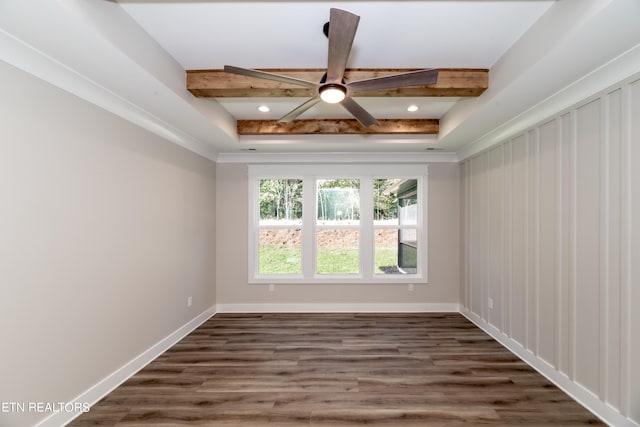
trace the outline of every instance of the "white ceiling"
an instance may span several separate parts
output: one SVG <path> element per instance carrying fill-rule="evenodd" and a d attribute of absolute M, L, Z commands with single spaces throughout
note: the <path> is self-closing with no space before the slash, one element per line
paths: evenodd
<path fill-rule="evenodd" d="M 0 60 L 46 81 L 188 149 L 212 159 L 239 155 L 250 148 L 274 157 L 284 153 L 378 153 L 384 160 L 386 153 L 407 153 L 410 157 L 433 147 L 462 158 L 522 130 L 640 71 L 640 0 L 483 0 L 345 1 L 337 3 L 320 1 L 112 0 L 32 0 L 0 2 Z M 489 89 L 478 98 L 397 99 L 385 98 L 357 99 L 378 118 L 441 118 L 438 136 L 328 135 L 269 137 L 237 136 L 235 118 L 278 118 L 302 99 L 198 99 L 185 90 L 185 69 L 220 69 L 226 64 L 252 68 L 325 68 L 327 42 L 321 30 L 331 7 L 343 8 L 361 16 L 349 68 L 389 68 L 456 67 L 489 69 Z M 348 117 L 338 108 L 319 104 L 307 113 L 322 118 Z M 257 105 L 268 102 L 272 111 L 264 116 L 257 113 Z M 410 102 L 421 107 L 414 115 L 405 110 Z"/>
<path fill-rule="evenodd" d="M 505 52 L 551 5 L 554 1 L 477 1 L 358 1 L 336 2 L 314 1 L 235 1 L 155 2 L 118 0 L 123 8 L 170 54 L 186 69 L 220 69 L 226 64 L 252 68 L 326 68 L 327 54 L 327 40 L 322 31 L 323 24 L 328 21 L 330 8 L 344 9 L 361 16 L 349 64 L 350 68 L 426 68 L 445 67 L 468 68 L 490 68 Z"/>
<path fill-rule="evenodd" d="M 296 2 L 246 1 L 146 2 L 119 0 L 122 7 L 172 56 L 186 69 L 222 69 L 226 64 L 250 68 L 325 68 L 327 60 L 327 39 L 321 30 L 329 18 L 329 10 L 333 7 L 347 10 L 361 17 L 349 62 L 348 68 L 478 68 L 489 69 L 551 5 L 554 1 L 422 1 L 368 2 L 350 1 L 338 3 L 319 1 Z M 358 102 L 376 118 L 442 118 L 459 98 L 357 98 Z M 278 119 L 303 102 L 304 98 L 221 99 L 217 101 L 237 119 Z M 318 104 L 299 118 L 350 118 L 350 114 L 338 105 Z M 263 104 L 270 108 L 269 113 L 260 113 L 256 108 Z M 406 110 L 411 105 L 419 106 L 418 111 L 411 113 Z"/>

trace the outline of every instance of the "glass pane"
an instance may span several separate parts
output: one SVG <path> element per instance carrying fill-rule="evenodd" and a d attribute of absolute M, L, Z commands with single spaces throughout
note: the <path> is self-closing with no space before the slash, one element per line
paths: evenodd
<path fill-rule="evenodd" d="M 403 229 L 399 231 L 398 260 L 398 266 L 401 272 L 409 274 L 415 274 L 417 271 L 417 229 Z"/>
<path fill-rule="evenodd" d="M 302 189 L 303 187 L 301 179 L 260 179 L 260 186 L 259 196 L 260 204 L 260 225 L 283 224 L 301 224 L 302 218 Z"/>
<path fill-rule="evenodd" d="M 373 179 L 374 194 L 373 213 L 374 225 L 380 225 L 384 224 L 389 225 L 398 225 L 398 210 L 397 187 L 402 180 L 400 179 Z"/>
<path fill-rule="evenodd" d="M 374 225 L 417 225 L 417 179 L 374 179 L 374 205 L 373 207 Z"/>
<path fill-rule="evenodd" d="M 417 203 L 417 180 L 413 179 L 409 180 L 406 180 L 400 184 L 398 191 L 398 216 L 400 225 L 417 225 L 418 216 Z"/>
<path fill-rule="evenodd" d="M 417 247 L 415 237 L 417 233 L 417 229 L 375 229 L 375 274 L 416 274 L 417 270 Z"/>
<path fill-rule="evenodd" d="M 348 229 L 323 229 L 317 231 L 316 237 L 317 251 L 317 274 L 359 274 L 359 234 L 358 230 Z"/>
<path fill-rule="evenodd" d="M 317 182 L 317 218 L 320 224 L 358 224 L 360 217 L 360 179 L 319 179 Z"/>
<path fill-rule="evenodd" d="M 301 241 L 302 233 L 301 229 L 261 229 L 259 232 L 259 266 L 258 270 L 259 274 L 301 274 L 302 269 L 301 254 Z"/>
<path fill-rule="evenodd" d="M 374 238 L 375 244 L 375 259 L 374 274 L 399 274 L 398 265 L 398 229 L 376 229 Z"/>
<path fill-rule="evenodd" d="M 417 225 L 417 201 L 414 196 L 413 198 L 405 198 L 399 200 L 399 223 L 402 225 Z"/>

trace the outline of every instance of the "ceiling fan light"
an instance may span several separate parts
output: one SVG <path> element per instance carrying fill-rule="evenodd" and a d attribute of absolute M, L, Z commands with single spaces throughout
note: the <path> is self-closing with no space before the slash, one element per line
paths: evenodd
<path fill-rule="evenodd" d="M 332 104 L 338 103 L 344 100 L 346 96 L 346 91 L 344 87 L 340 85 L 334 84 L 328 84 L 320 88 L 320 97 L 324 102 Z"/>

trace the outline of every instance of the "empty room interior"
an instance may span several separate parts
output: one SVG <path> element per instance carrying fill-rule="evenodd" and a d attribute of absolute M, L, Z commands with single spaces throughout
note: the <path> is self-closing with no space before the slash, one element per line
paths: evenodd
<path fill-rule="evenodd" d="M 640 426 L 640 6 L 637 0 L 316 1 L 122 0 L 2 0 L 0 12 L 0 426 L 336 426 L 581 425 Z"/>

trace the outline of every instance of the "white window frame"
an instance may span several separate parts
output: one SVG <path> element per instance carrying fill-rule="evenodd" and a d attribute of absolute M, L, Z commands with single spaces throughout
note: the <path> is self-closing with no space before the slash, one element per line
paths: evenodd
<path fill-rule="evenodd" d="M 316 164 L 295 165 L 287 164 L 262 164 L 249 166 L 248 280 L 249 284 L 316 284 L 320 283 L 335 284 L 388 284 L 427 283 L 427 198 L 428 166 L 412 164 L 345 164 L 338 165 Z M 347 178 L 360 179 L 360 221 L 359 230 L 360 266 L 358 274 L 329 275 L 315 275 L 316 252 L 316 179 Z M 417 252 L 418 262 L 416 274 L 375 274 L 374 228 L 402 228 L 394 225 L 373 226 L 373 179 L 397 178 L 416 179 L 418 195 Z M 303 179 L 303 212 L 301 225 L 287 228 L 300 228 L 302 232 L 302 274 L 275 274 L 261 275 L 258 268 L 259 238 L 259 218 L 260 214 L 259 189 L 260 179 Z M 318 226 L 317 229 L 328 228 L 345 228 L 345 226 Z"/>

